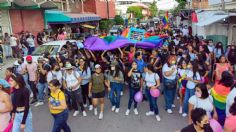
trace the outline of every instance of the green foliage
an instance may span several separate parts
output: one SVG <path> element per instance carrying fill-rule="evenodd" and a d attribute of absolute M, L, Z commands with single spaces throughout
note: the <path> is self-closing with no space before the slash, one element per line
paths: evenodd
<path fill-rule="evenodd" d="M 100 30 L 104 30 L 108 31 L 112 26 L 113 24 L 114 26 L 114 21 L 113 20 L 109 20 L 105 19 L 107 20 L 102 20 L 99 22 L 99 26 Z"/>
<path fill-rule="evenodd" d="M 116 15 L 114 19 L 114 23 L 117 25 L 123 25 L 124 24 L 124 20 L 120 15 Z"/>
<path fill-rule="evenodd" d="M 157 16 L 157 11 L 158 11 L 155 0 L 154 2 L 149 5 L 149 8 L 151 13 L 151 17 L 153 17 Z"/>
<path fill-rule="evenodd" d="M 142 8 L 138 6 L 132 6 L 127 9 L 127 13 L 131 13 L 134 14 L 135 18 L 142 19 L 144 17 L 142 13 Z"/>
<path fill-rule="evenodd" d="M 181 10 L 184 9 L 185 9 L 187 2 L 186 0 L 176 0 L 179 4 L 176 8 L 170 11 L 173 15 L 178 15 Z"/>

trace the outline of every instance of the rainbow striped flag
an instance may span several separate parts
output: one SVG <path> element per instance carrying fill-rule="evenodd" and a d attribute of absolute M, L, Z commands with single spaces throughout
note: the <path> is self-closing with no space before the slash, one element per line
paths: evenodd
<path fill-rule="evenodd" d="M 226 102 L 227 96 L 230 92 L 230 88 L 224 86 L 220 84 L 216 84 L 214 87 L 214 88 L 211 89 L 211 94 L 213 98 L 214 106 L 219 109 L 221 110 L 225 110 L 226 106 Z"/>
<path fill-rule="evenodd" d="M 168 26 L 168 20 L 169 22 L 168 17 L 168 11 L 166 11 L 166 13 L 163 19 L 162 20 L 162 21 L 164 25 L 164 28 L 167 24 Z"/>

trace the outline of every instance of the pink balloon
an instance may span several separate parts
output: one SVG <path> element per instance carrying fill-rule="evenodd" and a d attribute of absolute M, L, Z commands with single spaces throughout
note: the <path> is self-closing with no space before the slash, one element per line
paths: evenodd
<path fill-rule="evenodd" d="M 210 119 L 209 123 L 210 121 L 210 125 L 213 130 L 213 132 L 223 132 L 222 127 L 219 123 L 219 122 L 214 119 Z"/>
<path fill-rule="evenodd" d="M 159 89 L 150 89 L 150 94 L 154 97 L 159 97 L 160 96 L 160 92 Z"/>
<path fill-rule="evenodd" d="M 134 98 L 137 103 L 138 101 L 138 103 L 142 101 L 143 99 L 143 95 L 141 91 L 140 91 L 136 93 Z"/>

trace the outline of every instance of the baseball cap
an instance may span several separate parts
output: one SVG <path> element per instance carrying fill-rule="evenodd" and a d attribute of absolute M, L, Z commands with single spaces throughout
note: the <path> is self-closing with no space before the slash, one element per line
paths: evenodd
<path fill-rule="evenodd" d="M 30 55 L 26 56 L 26 61 L 32 61 L 32 57 L 33 56 Z"/>
<path fill-rule="evenodd" d="M 95 66 L 96 70 L 97 68 L 101 68 L 101 65 L 100 64 L 96 64 Z"/>

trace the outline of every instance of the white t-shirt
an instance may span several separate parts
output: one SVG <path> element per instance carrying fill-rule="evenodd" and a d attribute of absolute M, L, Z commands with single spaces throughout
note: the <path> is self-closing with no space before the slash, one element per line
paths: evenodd
<path fill-rule="evenodd" d="M 188 69 L 187 78 L 193 78 L 191 79 L 200 81 L 201 79 L 200 74 L 197 72 L 194 78 L 193 77 L 194 74 L 193 71 L 189 70 Z M 196 83 L 192 81 L 187 81 L 186 87 L 189 89 L 194 89 L 196 85 Z"/>
<path fill-rule="evenodd" d="M 201 108 L 205 110 L 206 110 L 208 117 L 211 117 L 211 113 L 212 113 L 214 109 L 213 104 L 213 100 L 212 96 L 207 97 L 209 98 L 203 99 L 196 97 L 196 95 L 195 95 L 191 97 L 190 96 L 189 103 L 191 104 L 195 107 L 193 108 Z"/>
<path fill-rule="evenodd" d="M 80 76 L 80 75 L 77 71 L 73 71 L 71 74 L 65 73 L 66 75 L 63 76 L 63 78 L 66 82 L 67 86 L 67 88 L 71 88 L 72 87 L 78 83 L 78 79 Z M 77 88 L 71 90 L 74 91 L 80 88 L 80 84 Z"/>
<path fill-rule="evenodd" d="M 158 74 L 156 73 L 151 73 L 153 74 L 146 73 L 145 75 L 145 79 L 146 85 L 147 87 L 151 87 L 156 85 L 156 80 L 159 80 L 160 78 Z"/>
<path fill-rule="evenodd" d="M 162 69 L 162 72 L 163 76 L 167 79 L 172 80 L 176 79 L 177 73 L 177 67 L 178 66 L 174 65 L 170 67 L 166 64 L 165 63 Z M 170 76 L 167 77 L 167 75 L 166 77 L 164 73 L 166 73 L 164 72 L 171 71 L 173 67 L 174 69 L 175 67 L 175 69 L 174 73 Z"/>
<path fill-rule="evenodd" d="M 17 38 L 13 36 L 11 37 L 10 38 L 10 45 L 11 47 L 16 46 L 17 46 L 17 41 L 16 43 Z"/>
<path fill-rule="evenodd" d="M 228 116 L 230 114 L 229 111 L 230 108 L 234 102 L 234 98 L 236 97 L 236 87 L 234 87 L 228 95 L 226 101 L 226 115 Z"/>
<path fill-rule="evenodd" d="M 34 39 L 29 37 L 29 39 L 28 37 L 26 41 L 28 42 L 28 43 L 30 47 L 35 47 Z"/>
<path fill-rule="evenodd" d="M 190 70 L 184 69 L 178 69 L 178 73 L 181 77 L 186 76 L 187 76 L 187 75 L 189 71 Z"/>
<path fill-rule="evenodd" d="M 47 75 L 47 82 L 49 82 L 54 79 L 60 80 L 59 81 L 61 84 L 62 82 L 62 72 L 60 71 L 49 71 Z"/>

